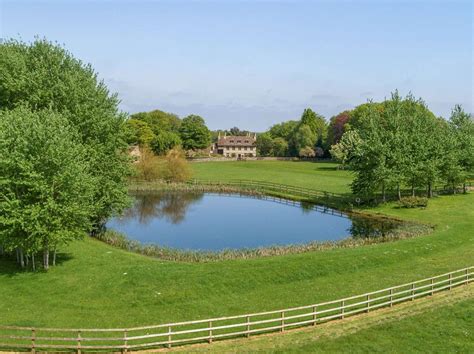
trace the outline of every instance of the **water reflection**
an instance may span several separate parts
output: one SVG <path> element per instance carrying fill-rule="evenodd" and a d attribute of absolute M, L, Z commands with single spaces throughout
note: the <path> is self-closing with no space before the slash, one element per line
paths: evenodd
<path fill-rule="evenodd" d="M 164 193 L 160 192 L 147 192 L 133 194 L 135 201 L 133 207 L 127 209 L 123 215 L 119 219 L 119 223 L 126 223 L 131 220 L 134 219 L 138 220 L 140 224 L 146 225 L 155 218 L 161 219 L 165 219 L 173 224 L 179 224 L 185 220 L 187 209 L 194 203 L 200 201 L 203 197 L 205 193 L 193 192 L 188 192 L 184 193 L 180 192 L 168 192 Z"/>
<path fill-rule="evenodd" d="M 392 221 L 348 215 L 337 210 L 309 203 L 303 203 L 275 197 L 176 191 L 174 192 L 134 193 L 135 203 L 121 217 L 110 220 L 106 226 L 124 233 L 130 238 L 145 243 L 152 243 L 175 248 L 199 250 L 217 250 L 241 248 L 255 248 L 276 245 L 300 244 L 315 241 L 319 242 L 340 240 L 349 236 L 360 238 L 382 236 L 398 225 Z"/>

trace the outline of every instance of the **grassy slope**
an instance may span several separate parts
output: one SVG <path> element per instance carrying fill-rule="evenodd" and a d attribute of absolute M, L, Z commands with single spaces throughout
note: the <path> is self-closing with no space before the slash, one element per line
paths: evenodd
<path fill-rule="evenodd" d="M 457 288 L 450 292 L 439 293 L 432 297 L 428 297 L 381 310 L 340 321 L 332 322 L 285 333 L 251 337 L 251 339 L 241 339 L 217 342 L 212 345 L 203 344 L 190 347 L 176 348 L 175 351 L 210 352 L 220 353 L 241 351 L 252 352 L 309 352 L 313 353 L 354 352 L 379 352 L 424 353 L 428 352 L 445 353 L 453 352 L 464 353 L 474 353 L 474 284 Z"/>
<path fill-rule="evenodd" d="M 49 274 L 20 272 L 9 262 L 0 259 L 0 303 L 2 307 L 1 324 L 7 324 L 63 327 L 119 327 L 151 324 L 281 308 L 306 304 L 369 291 L 471 265 L 474 258 L 474 208 L 474 194 L 436 198 L 426 210 L 401 210 L 386 206 L 377 211 L 410 219 L 435 223 L 439 226 L 433 234 L 413 239 L 350 249 L 339 249 L 295 255 L 247 260 L 237 260 L 203 264 L 165 262 L 118 250 L 92 239 L 74 243 L 65 249 L 61 265 L 50 270 Z M 315 163 L 273 164 L 277 171 L 284 169 L 287 180 L 275 180 L 291 184 L 293 172 L 296 180 L 301 181 L 303 174 L 315 188 L 330 189 L 332 178 L 319 176 L 330 172 Z M 228 170 L 228 163 L 217 163 L 213 173 L 219 176 L 218 166 Z M 342 174 L 346 184 L 350 181 L 346 172 L 335 171 L 331 174 Z M 263 162 L 269 176 L 268 163 Z M 262 176 L 256 168 L 254 176 Z M 314 171 L 301 173 L 301 169 Z"/>
<path fill-rule="evenodd" d="M 240 161 L 232 162 L 228 162 L 215 162 L 195 163 L 191 164 L 194 172 L 194 177 L 199 179 L 223 181 L 234 179 L 248 179 L 273 182 L 323 190 L 338 193 L 343 193 L 350 192 L 349 184 L 351 177 L 350 172 L 337 170 L 335 163 L 292 162 L 284 161 Z"/>

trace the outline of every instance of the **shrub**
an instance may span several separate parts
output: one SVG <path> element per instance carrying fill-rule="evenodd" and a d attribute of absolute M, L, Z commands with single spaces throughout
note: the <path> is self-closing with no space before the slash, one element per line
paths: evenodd
<path fill-rule="evenodd" d="M 167 154 L 165 159 L 166 161 L 166 169 L 164 172 L 164 179 L 170 182 L 184 182 L 190 179 L 191 175 L 191 170 L 182 150 L 178 149 L 171 149 Z"/>
<path fill-rule="evenodd" d="M 409 197 L 404 197 L 400 199 L 399 203 L 399 207 L 406 208 L 426 207 L 428 203 L 428 198 L 424 197 L 421 197 L 411 196 Z"/>

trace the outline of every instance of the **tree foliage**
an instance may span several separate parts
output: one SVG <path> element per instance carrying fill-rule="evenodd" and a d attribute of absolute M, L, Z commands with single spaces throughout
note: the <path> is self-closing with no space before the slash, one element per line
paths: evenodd
<path fill-rule="evenodd" d="M 183 148 L 187 150 L 192 149 L 203 149 L 209 147 L 211 140 L 211 135 L 209 129 L 206 127 L 204 119 L 202 117 L 195 115 L 189 115 L 183 119 L 179 131 L 181 137 Z"/>
<path fill-rule="evenodd" d="M 94 210 L 95 177 L 90 174 L 90 161 L 88 161 L 88 150 L 81 142 L 79 134 L 62 115 L 51 110 L 40 110 L 32 112 L 29 108 L 21 106 L 12 110 L 0 110 L 0 117 L 0 206 L 0 245 L 7 251 L 17 251 L 20 255 L 20 263 L 24 267 L 25 257 L 31 257 L 34 266 L 34 255 L 40 251 L 44 253 L 44 268 L 49 268 L 49 252 L 74 239 L 83 237 L 85 233 L 91 230 L 92 222 L 90 217 Z"/>
<path fill-rule="evenodd" d="M 103 82 L 99 80 L 92 67 L 83 63 L 62 47 L 42 39 L 37 39 L 31 44 L 10 40 L 3 42 L 0 47 L 0 110 L 10 110 L 20 106 L 25 106 L 34 111 L 49 109 L 62 115 L 76 132 L 87 151 L 89 173 L 95 178 L 93 203 L 94 209 L 90 216 L 96 226 L 100 226 L 110 216 L 118 213 L 127 205 L 128 199 L 126 187 L 126 178 L 129 172 L 123 126 L 126 117 L 118 111 L 119 100 L 115 94 L 111 94 Z M 44 114 L 43 119 L 50 117 Z"/>
<path fill-rule="evenodd" d="M 355 194 L 372 195 L 380 190 L 384 199 L 388 190 L 395 190 L 401 198 L 401 188 L 409 187 L 414 197 L 416 189 L 425 189 L 428 197 L 432 196 L 434 186 L 440 182 L 451 183 L 455 191 L 455 185 L 464 181 L 472 167 L 460 156 L 472 156 L 473 150 L 472 140 L 474 135 L 472 131 L 472 119 L 462 111 L 460 107 L 456 107 L 449 123 L 433 114 L 421 99 L 415 99 L 411 94 L 402 99 L 396 91 L 390 99 L 380 103 L 368 103 L 355 108 L 351 120 L 351 130 L 345 132 L 340 142 L 332 147 L 332 155 L 343 163 L 348 162 L 355 175 L 352 187 Z"/>

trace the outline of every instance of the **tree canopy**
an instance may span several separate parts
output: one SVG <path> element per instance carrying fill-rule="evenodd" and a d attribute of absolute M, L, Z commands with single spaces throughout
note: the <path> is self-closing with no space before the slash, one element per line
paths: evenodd
<path fill-rule="evenodd" d="M 183 148 L 187 150 L 192 149 L 203 149 L 209 147 L 211 142 L 211 135 L 209 130 L 205 124 L 205 122 L 203 118 L 197 115 L 189 115 L 183 119 L 179 131 L 181 137 Z"/>
<path fill-rule="evenodd" d="M 84 164 L 77 164 L 87 170 L 82 172 L 90 177 L 83 180 L 91 182 L 92 198 L 89 208 L 83 208 L 88 211 L 89 220 L 95 230 L 101 227 L 108 217 L 121 212 L 128 203 L 126 179 L 129 174 L 129 159 L 126 152 L 127 146 L 124 137 L 124 129 L 125 115 L 118 111 L 119 100 L 115 94 L 111 94 L 103 82 L 99 80 L 91 66 L 83 63 L 62 47 L 43 39 L 37 39 L 29 44 L 20 41 L 8 40 L 0 44 L 0 105 L 3 120 L 13 120 L 8 111 L 14 111 L 14 116 L 23 115 L 33 122 L 31 136 L 42 134 L 52 134 L 44 125 L 52 124 L 59 130 L 60 124 L 64 125 L 67 133 L 74 137 L 74 142 L 82 145 L 83 153 L 78 153 L 79 157 L 84 160 Z M 60 145 L 63 150 L 50 158 L 59 158 L 60 154 L 65 153 L 65 159 L 71 156 L 70 147 Z M 23 162 L 19 160 L 11 161 L 13 170 L 21 171 Z M 30 173 L 50 173 L 49 180 L 54 177 L 54 169 L 40 170 Z M 64 187 L 64 197 L 75 192 Z M 52 142 L 61 139 L 51 136 Z M 7 123 L 2 129 L 9 129 Z M 55 121 L 60 119 L 65 121 L 60 123 Z M 68 135 L 60 138 L 70 139 Z M 41 168 L 34 163 L 34 168 Z M 35 204 L 34 198 L 29 200 Z"/>

